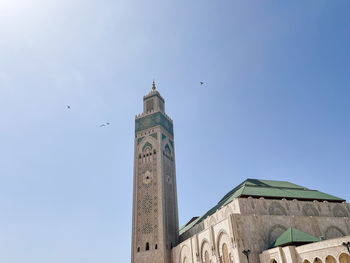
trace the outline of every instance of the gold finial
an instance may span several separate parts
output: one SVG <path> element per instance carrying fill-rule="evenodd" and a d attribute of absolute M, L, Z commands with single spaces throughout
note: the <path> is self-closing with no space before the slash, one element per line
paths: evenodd
<path fill-rule="evenodd" d="M 153 81 L 152 88 L 153 91 L 156 90 L 155 81 Z"/>

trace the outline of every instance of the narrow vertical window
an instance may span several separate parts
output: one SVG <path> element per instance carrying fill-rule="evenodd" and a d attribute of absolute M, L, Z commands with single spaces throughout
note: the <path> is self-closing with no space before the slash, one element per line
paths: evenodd
<path fill-rule="evenodd" d="M 155 248 L 157 251 L 157 244 L 155 244 Z"/>
<path fill-rule="evenodd" d="M 147 241 L 145 250 L 148 251 L 149 249 L 149 243 Z"/>

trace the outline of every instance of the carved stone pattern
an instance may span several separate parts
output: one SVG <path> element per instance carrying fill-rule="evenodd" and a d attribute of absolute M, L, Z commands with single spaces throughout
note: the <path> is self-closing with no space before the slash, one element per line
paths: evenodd
<path fill-rule="evenodd" d="M 343 207 L 338 204 L 333 208 L 333 213 L 335 217 L 346 217 L 348 216 L 347 212 Z"/>
<path fill-rule="evenodd" d="M 280 204 L 276 202 L 272 202 L 269 208 L 269 214 L 272 215 L 285 215 L 287 214 L 285 208 Z"/>
<path fill-rule="evenodd" d="M 266 210 L 267 209 L 267 205 L 265 201 L 263 201 L 263 206 Z"/>
<path fill-rule="evenodd" d="M 307 216 L 319 216 L 319 213 L 315 207 L 311 204 L 305 204 L 302 209 L 304 215 Z"/>
<path fill-rule="evenodd" d="M 142 229 L 142 233 L 144 234 L 148 234 L 152 232 L 153 232 L 153 225 L 152 227 L 151 223 L 147 222 L 143 225 Z"/>
<path fill-rule="evenodd" d="M 326 239 L 338 238 L 339 237 L 345 236 L 345 235 L 341 229 L 336 226 L 330 226 L 330 228 L 329 226 L 325 232 L 325 235 Z"/>
<path fill-rule="evenodd" d="M 152 208 L 152 200 L 151 196 L 147 194 L 144 198 L 142 202 L 142 209 L 145 213 L 149 214 L 151 212 Z"/>
<path fill-rule="evenodd" d="M 138 229 L 136 238 L 139 246 L 143 245 L 143 243 L 148 242 L 154 243 L 156 239 L 158 243 L 158 235 L 154 235 L 154 229 L 156 229 L 152 226 L 158 223 L 157 214 L 158 213 L 154 212 L 154 208 L 157 208 L 157 202 L 154 198 L 158 193 L 157 184 L 156 186 L 157 178 L 157 161 L 147 163 L 138 163 L 137 183 L 138 187 L 137 194 L 137 223 Z M 145 174 L 148 170 L 152 175 L 152 181 L 148 183 L 144 183 L 145 178 Z M 153 238 L 148 237 L 151 233 Z M 151 157 L 156 158 L 155 154 Z"/>

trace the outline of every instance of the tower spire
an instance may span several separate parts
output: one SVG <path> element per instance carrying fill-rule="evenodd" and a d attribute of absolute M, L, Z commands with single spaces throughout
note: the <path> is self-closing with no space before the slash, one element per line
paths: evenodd
<path fill-rule="evenodd" d="M 156 90 L 155 81 L 153 79 L 152 88 L 153 91 Z"/>

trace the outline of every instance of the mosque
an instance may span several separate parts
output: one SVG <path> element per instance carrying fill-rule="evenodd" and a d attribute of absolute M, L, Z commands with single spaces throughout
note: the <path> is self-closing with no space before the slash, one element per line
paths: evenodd
<path fill-rule="evenodd" d="M 138 263 L 303 263 L 350 263 L 350 206 L 344 199 L 298 185 L 290 182 L 252 179 L 245 180 L 229 192 L 202 216 L 193 218 L 179 229 L 178 218 L 173 121 L 165 114 L 165 102 L 153 83 L 152 89 L 143 99 L 143 113 L 135 117 L 133 208 L 131 263 Z"/>

